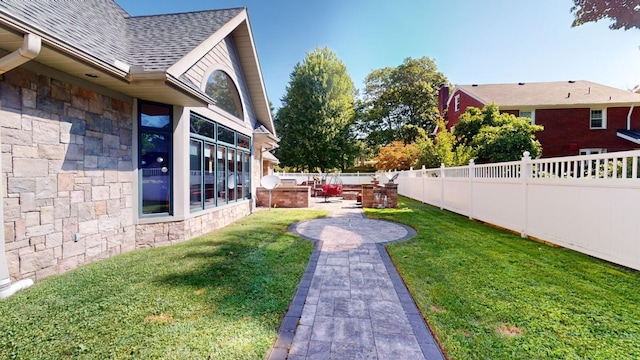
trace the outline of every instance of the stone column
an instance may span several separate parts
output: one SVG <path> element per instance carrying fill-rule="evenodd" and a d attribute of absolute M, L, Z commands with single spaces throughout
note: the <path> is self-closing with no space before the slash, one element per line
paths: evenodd
<path fill-rule="evenodd" d="M 387 207 L 390 208 L 397 208 L 398 196 L 398 184 L 392 183 L 388 183 L 386 184 L 385 184 L 387 200 Z"/>

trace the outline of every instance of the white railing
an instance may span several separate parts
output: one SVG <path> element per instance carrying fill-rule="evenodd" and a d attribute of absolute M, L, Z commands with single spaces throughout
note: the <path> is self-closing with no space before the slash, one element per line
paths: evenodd
<path fill-rule="evenodd" d="M 367 173 L 363 172 L 351 173 L 330 173 L 326 174 L 318 173 L 302 173 L 304 172 L 297 173 L 275 172 L 274 174 L 278 176 L 282 179 L 295 179 L 297 184 L 299 185 L 306 181 L 308 182 L 313 181 L 313 177 L 315 176 L 320 179 L 328 178 L 332 176 L 338 176 L 342 180 L 343 184 L 362 184 L 371 183 L 372 177 L 377 173 Z"/>
<path fill-rule="evenodd" d="M 623 152 L 531 160 L 526 152 L 521 161 L 477 165 L 471 162 L 470 166 L 402 171 L 397 180 L 399 194 L 448 210 L 520 233 L 524 237 L 536 238 L 629 267 L 640 270 L 640 221 L 636 220 L 640 212 L 640 150 Z"/>

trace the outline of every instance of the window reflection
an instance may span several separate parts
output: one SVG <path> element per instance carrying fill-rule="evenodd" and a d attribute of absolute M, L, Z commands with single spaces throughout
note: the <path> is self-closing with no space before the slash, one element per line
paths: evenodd
<path fill-rule="evenodd" d="M 243 110 L 240 98 L 239 93 L 233 81 L 228 74 L 219 70 L 215 70 L 209 77 L 205 89 L 205 93 L 215 100 L 215 105 L 229 113 L 239 118 L 243 118 Z"/>
<path fill-rule="evenodd" d="M 171 165 L 170 158 L 172 143 L 171 107 L 145 103 L 140 103 L 139 120 L 139 167 L 141 175 L 141 208 L 143 214 L 150 214 L 169 213 L 171 204 Z"/>

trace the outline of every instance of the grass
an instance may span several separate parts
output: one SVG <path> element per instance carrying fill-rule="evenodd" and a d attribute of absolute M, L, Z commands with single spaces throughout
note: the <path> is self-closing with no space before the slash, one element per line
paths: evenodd
<path fill-rule="evenodd" d="M 33 287 L 0 302 L 0 359 L 263 359 L 277 337 L 277 329 L 309 260 L 314 244 L 285 232 L 288 225 L 300 220 L 324 216 L 327 212 L 302 210 L 273 210 L 259 212 L 225 228 L 193 240 L 167 247 L 132 252 L 79 268 L 71 272 L 39 281 Z"/>
<path fill-rule="evenodd" d="M 640 359 L 640 273 L 562 248 L 554 248 L 468 219 L 406 198 L 401 198 L 398 209 L 366 209 L 367 216 L 400 222 L 415 228 L 419 234 L 408 241 L 388 246 L 388 251 L 449 359 Z"/>

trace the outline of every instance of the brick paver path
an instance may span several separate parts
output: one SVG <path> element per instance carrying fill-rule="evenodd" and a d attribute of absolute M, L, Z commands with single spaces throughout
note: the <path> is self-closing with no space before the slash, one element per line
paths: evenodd
<path fill-rule="evenodd" d="M 279 332 L 279 337 L 268 359 L 394 359 L 444 359 L 442 354 L 384 248 L 384 243 L 406 239 L 416 234 L 411 228 L 395 223 L 365 218 L 362 209 L 356 206 L 354 201 L 332 199 L 328 204 L 315 199 L 314 207 L 327 208 L 330 212 L 329 218 L 312 220 L 296 224 L 289 230 L 302 236 L 316 241 L 316 249 Z"/>

